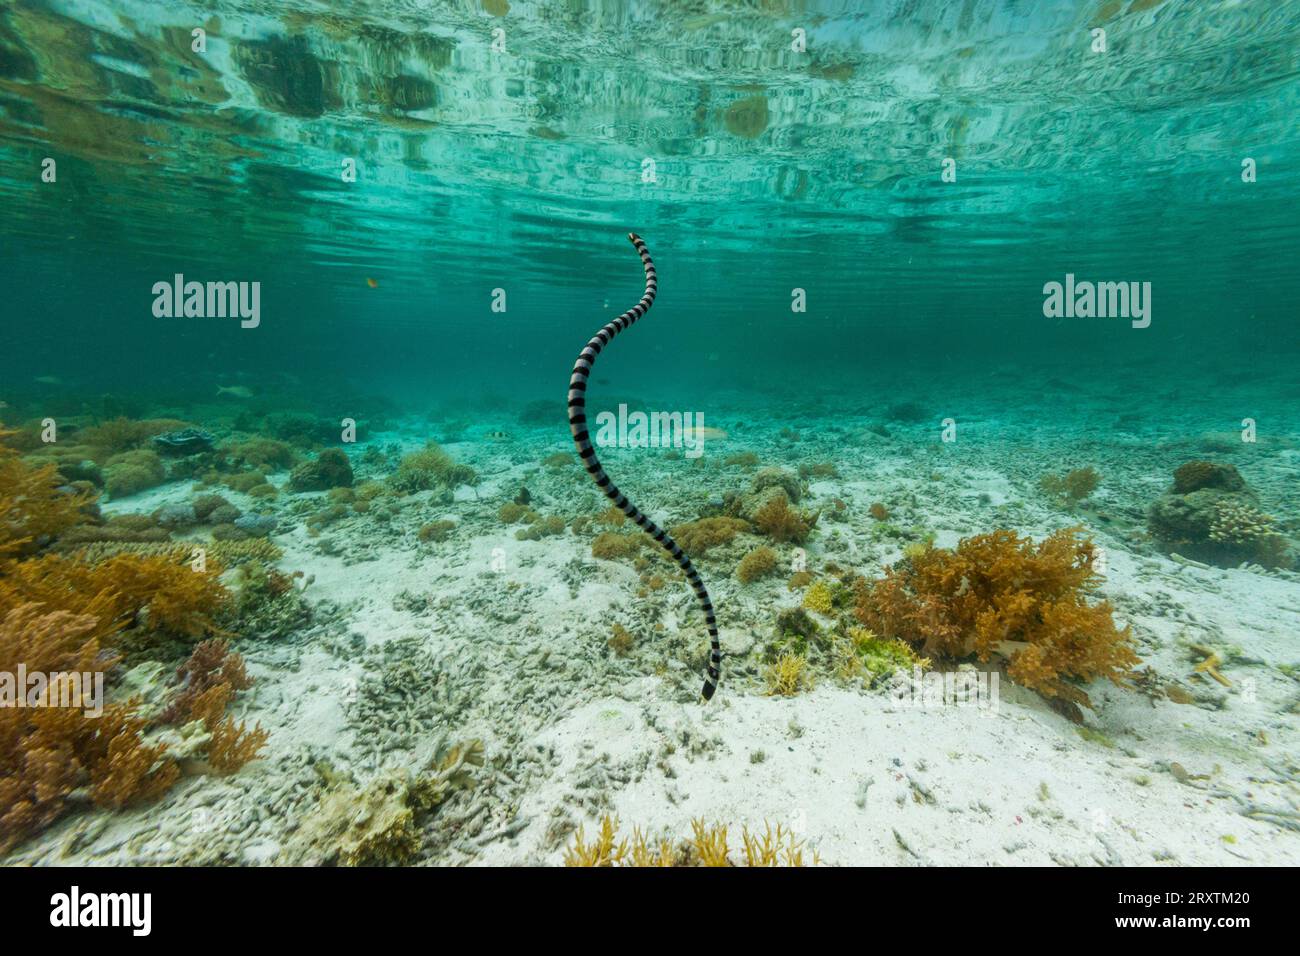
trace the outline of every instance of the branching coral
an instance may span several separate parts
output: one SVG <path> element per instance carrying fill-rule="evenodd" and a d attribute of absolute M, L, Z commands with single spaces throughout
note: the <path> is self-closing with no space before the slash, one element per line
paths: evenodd
<path fill-rule="evenodd" d="M 1063 474 L 1046 474 L 1039 480 L 1040 488 L 1048 495 L 1071 507 L 1089 497 L 1100 483 L 1100 475 L 1090 466 L 1079 469 L 1075 469 Z"/>
<path fill-rule="evenodd" d="M 8 559 L 22 556 L 33 552 L 50 539 L 84 519 L 82 509 L 93 500 L 93 496 L 69 493 L 63 489 L 63 480 L 53 464 L 36 467 L 29 465 L 2 442 L 14 432 L 0 431 L 0 566 Z"/>
<path fill-rule="evenodd" d="M 817 521 L 818 514 L 808 515 L 791 507 L 789 498 L 785 494 L 777 493 L 772 495 L 754 512 L 753 522 L 758 531 L 778 543 L 786 542 L 801 543 L 805 541 Z"/>
<path fill-rule="evenodd" d="M 779 654 L 776 659 L 766 666 L 764 676 L 768 694 L 775 696 L 792 696 L 812 687 L 812 678 L 807 665 L 807 659 L 801 655 L 788 650 Z"/>
<path fill-rule="evenodd" d="M 923 655 L 958 658 L 973 654 L 985 662 L 995 654 L 1008 659 L 1010 679 L 1043 694 L 1090 706 L 1087 695 L 1072 682 L 1104 677 L 1119 684 L 1139 661 L 1132 648 L 1130 631 L 1116 629 L 1109 602 L 1088 603 L 1099 584 L 1095 546 L 1075 528 L 1056 532 L 1037 544 L 1006 529 L 962 540 L 955 550 L 930 548 L 888 569 L 884 578 L 860 585 L 855 613 L 862 623 L 882 634 L 922 645 Z"/>
<path fill-rule="evenodd" d="M 477 475 L 471 467 L 456 463 L 449 454 L 434 442 L 430 442 L 422 449 L 404 456 L 389 481 L 393 488 L 404 493 L 411 493 L 439 488 L 454 488 L 460 485 L 472 485 L 477 483 Z"/>
<path fill-rule="evenodd" d="M 726 517 L 710 517 L 671 527 L 668 532 L 684 551 L 692 555 L 702 555 L 712 548 L 729 543 L 736 535 L 749 529 L 748 523 L 742 519 Z"/>
<path fill-rule="evenodd" d="M 736 577 L 743 583 L 750 583 L 770 574 L 776 569 L 778 558 L 775 550 L 766 546 L 760 546 L 747 553 L 740 562 L 736 570 Z"/>
<path fill-rule="evenodd" d="M 33 603 L 11 609 L 0 622 L 0 673 L 15 675 L 21 663 L 28 674 L 45 674 L 50 683 L 25 707 L 0 707 L 0 852 L 4 852 L 64 814 L 81 788 L 100 806 L 118 807 L 151 799 L 167 789 L 179 773 L 165 755 L 165 747 L 146 745 L 140 736 L 145 724 L 125 705 L 106 707 L 98 717 L 86 715 L 95 712 L 94 683 L 87 687 L 84 675 L 105 672 L 115 661 L 103 652 L 98 635 L 101 623 L 93 616 L 46 610 Z M 52 675 L 79 675 L 75 682 L 71 676 L 54 679 Z"/>
<path fill-rule="evenodd" d="M 719 824 L 707 825 L 703 819 L 692 819 L 692 835 L 675 843 L 669 839 L 650 840 L 641 828 L 634 828 L 630 840 L 619 836 L 620 827 L 617 818 L 605 815 L 593 840 L 588 843 L 583 826 L 579 828 L 564 855 L 565 866 L 572 867 L 725 867 L 733 866 L 766 867 L 819 865 L 821 861 L 816 852 L 806 861 L 803 842 L 779 824 L 774 828 L 765 821 L 763 834 L 752 834 L 747 827 L 742 827 L 742 846 L 739 862 L 733 861 L 728 841 L 728 826 Z"/>

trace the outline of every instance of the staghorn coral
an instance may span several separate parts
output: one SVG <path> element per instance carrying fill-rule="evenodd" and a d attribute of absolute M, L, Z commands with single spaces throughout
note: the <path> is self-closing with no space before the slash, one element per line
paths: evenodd
<path fill-rule="evenodd" d="M 855 613 L 861 622 L 881 634 L 921 645 L 924 656 L 958 658 L 974 654 L 983 662 L 996 655 L 1008 660 L 1009 678 L 1044 695 L 1091 707 L 1088 697 L 1076 684 L 1103 677 L 1120 684 L 1139 661 L 1132 648 L 1130 631 L 1116 629 L 1109 602 L 1089 603 L 1100 581 L 1094 567 L 1095 547 L 1076 527 L 1056 532 L 1037 544 L 1006 529 L 961 540 L 955 550 L 930 548 L 887 569 L 884 578 L 859 584 Z"/>
<path fill-rule="evenodd" d="M 664 838 L 651 841 L 640 827 L 634 828 L 630 839 L 619 837 L 618 818 L 604 815 L 594 840 L 588 843 L 583 826 L 579 826 L 572 843 L 564 852 L 565 867 L 723 867 L 734 866 L 763 867 L 820 865 L 821 860 L 815 852 L 806 862 L 802 842 L 778 823 L 775 829 L 766 821 L 762 835 L 752 834 L 747 827 L 742 827 L 742 844 L 739 862 L 732 860 L 728 839 L 728 826 L 719 824 L 709 825 L 702 819 L 692 819 L 692 836 L 675 842 Z"/>
<path fill-rule="evenodd" d="M 747 584 L 769 575 L 775 571 L 779 559 L 775 550 L 766 546 L 761 546 L 752 550 L 743 557 L 736 570 L 736 577 L 743 583 Z"/>
<path fill-rule="evenodd" d="M 1239 500 L 1227 499 L 1216 501 L 1207 536 L 1209 541 L 1219 546 L 1227 561 L 1236 558 L 1253 561 L 1267 567 L 1275 567 L 1283 563 L 1285 552 L 1285 542 L 1276 529 L 1273 518 L 1247 503 Z"/>

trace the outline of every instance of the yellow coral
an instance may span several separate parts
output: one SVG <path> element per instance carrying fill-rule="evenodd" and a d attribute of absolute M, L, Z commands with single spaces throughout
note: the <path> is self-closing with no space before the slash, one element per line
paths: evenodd
<path fill-rule="evenodd" d="M 785 651 L 766 667 L 764 674 L 768 695 L 792 696 L 811 687 L 812 679 L 808 671 L 806 658 L 791 651 Z"/>
<path fill-rule="evenodd" d="M 747 826 L 742 828 L 742 856 L 739 863 L 732 861 L 728 838 L 729 827 L 723 824 L 709 824 L 701 818 L 691 820 L 692 834 L 674 844 L 669 838 L 651 842 L 640 828 L 634 828 L 630 842 L 619 837 L 619 823 L 616 817 L 604 815 L 595 839 L 588 843 L 582 826 L 577 829 L 572 845 L 564 853 L 565 865 L 571 867 L 724 867 L 737 866 L 764 867 L 821 865 L 820 857 L 814 852 L 810 861 L 805 861 L 804 844 L 780 824 L 774 828 L 766 821 L 762 836 L 751 834 Z"/>
<path fill-rule="evenodd" d="M 832 588 L 824 581 L 817 581 L 808 588 L 804 595 L 803 606 L 808 609 L 822 614 L 831 615 L 834 610 L 834 602 Z"/>

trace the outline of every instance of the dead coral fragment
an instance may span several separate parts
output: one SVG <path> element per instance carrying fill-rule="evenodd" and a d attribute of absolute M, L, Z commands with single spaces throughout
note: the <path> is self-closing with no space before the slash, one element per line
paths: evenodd
<path fill-rule="evenodd" d="M 763 835 L 751 834 L 747 827 L 742 828 L 742 846 L 739 861 L 733 861 L 728 841 L 728 826 L 719 824 L 707 825 L 703 819 L 692 819 L 692 835 L 675 843 L 669 839 L 650 840 L 641 828 L 634 828 L 630 839 L 620 838 L 618 818 L 604 815 L 594 840 L 587 842 L 584 829 L 580 826 L 564 856 L 565 867 L 722 867 L 735 866 L 766 867 L 819 865 L 821 861 L 816 852 L 806 861 L 803 843 L 781 825 L 774 828 L 765 821 Z"/>
<path fill-rule="evenodd" d="M 861 585 L 855 611 L 862 623 L 880 633 L 921 645 L 924 656 L 964 657 L 973 654 L 984 662 L 996 654 L 1009 660 L 1009 678 L 1048 697 L 1059 697 L 1089 706 L 1088 696 L 1071 681 L 1087 682 L 1102 676 L 1119 685 L 1139 661 L 1133 650 L 1130 631 L 1116 629 L 1109 602 L 1088 603 L 1099 583 L 1094 544 L 1075 528 L 1058 531 L 1037 544 L 1006 529 L 962 540 L 955 550 L 930 548 L 886 570 L 885 578 Z"/>
<path fill-rule="evenodd" d="M 326 793 L 315 810 L 306 819 L 285 850 L 290 862 L 352 866 L 399 865 L 411 862 L 420 853 L 422 821 L 457 791 L 472 786 L 474 769 L 483 766 L 484 758 L 481 742 L 475 741 L 448 749 L 440 745 L 424 774 L 413 774 L 401 769 L 386 770 L 363 789 L 345 780 Z"/>

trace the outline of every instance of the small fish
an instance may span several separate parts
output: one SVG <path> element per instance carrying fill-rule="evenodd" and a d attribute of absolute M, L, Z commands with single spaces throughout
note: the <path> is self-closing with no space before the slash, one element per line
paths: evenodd
<path fill-rule="evenodd" d="M 229 395 L 236 398 L 246 399 L 254 397 L 251 389 L 246 386 L 237 385 L 235 386 L 218 386 L 218 395 Z"/>
<path fill-rule="evenodd" d="M 378 280 L 371 277 L 367 277 L 366 282 L 369 288 L 374 289 L 378 288 L 379 284 Z"/>
<path fill-rule="evenodd" d="M 64 384 L 62 380 L 55 376 L 46 375 L 34 377 L 34 381 L 40 384 L 54 386 L 60 386 Z"/>
<path fill-rule="evenodd" d="M 701 439 L 708 440 L 722 440 L 728 437 L 727 432 L 721 429 L 705 426 L 694 428 L 694 434 L 697 440 Z"/>
<path fill-rule="evenodd" d="M 484 437 L 490 440 L 499 441 L 511 440 L 511 435 L 505 431 L 495 430 L 486 433 Z"/>

